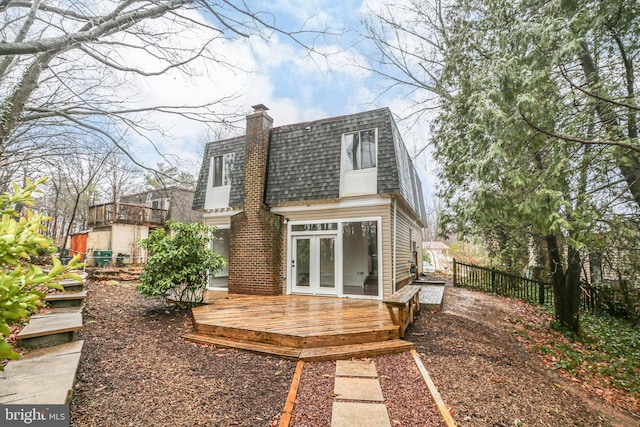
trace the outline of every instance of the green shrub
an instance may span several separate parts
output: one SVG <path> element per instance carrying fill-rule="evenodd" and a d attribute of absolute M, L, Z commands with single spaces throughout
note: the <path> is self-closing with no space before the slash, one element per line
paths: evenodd
<path fill-rule="evenodd" d="M 146 297 L 155 297 L 174 300 L 179 303 L 202 303 L 208 276 L 220 270 L 226 263 L 225 259 L 207 247 L 209 241 L 216 231 L 215 227 L 207 226 L 197 223 L 186 224 L 172 221 L 168 221 L 167 226 L 172 232 L 169 236 L 164 229 L 160 228 L 152 231 L 149 237 L 140 241 L 140 246 L 148 250 L 151 254 L 141 276 L 137 290 Z"/>
<path fill-rule="evenodd" d="M 47 218 L 40 214 L 36 215 L 28 209 L 24 215 L 16 210 L 16 206 L 32 206 L 34 202 L 33 193 L 38 191 L 37 187 L 47 180 L 41 179 L 32 184 L 29 180 L 24 188 L 20 188 L 17 184 L 13 184 L 13 191 L 0 194 L 0 213 L 2 217 L 0 226 L 0 359 L 17 359 L 19 356 L 7 341 L 10 334 L 10 325 L 27 318 L 43 304 L 44 293 L 40 289 L 52 288 L 63 289 L 57 282 L 63 278 L 74 278 L 81 281 L 79 276 L 68 273 L 70 269 L 82 266 L 75 257 L 68 266 L 64 267 L 56 257 L 52 256 L 53 268 L 46 274 L 41 268 L 32 264 L 32 260 L 40 254 L 47 252 L 52 245 L 51 241 L 40 232 L 44 229 L 43 223 Z M 0 370 L 4 369 L 0 364 Z"/>

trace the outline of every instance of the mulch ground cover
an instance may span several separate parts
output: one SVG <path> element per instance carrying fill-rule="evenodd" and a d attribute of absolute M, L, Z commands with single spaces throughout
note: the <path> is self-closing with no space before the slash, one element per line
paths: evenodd
<path fill-rule="evenodd" d="M 84 328 L 79 338 L 85 340 L 76 386 L 71 404 L 71 426 L 272 426 L 279 418 L 288 392 L 296 363 L 272 357 L 260 356 L 245 352 L 198 345 L 180 339 L 181 335 L 193 329 L 189 310 L 168 310 L 156 301 L 143 299 L 131 285 L 119 285 L 96 282 L 88 284 L 88 294 L 84 316 Z"/>
<path fill-rule="evenodd" d="M 168 310 L 156 301 L 143 299 L 134 289 L 134 285 L 111 282 L 89 282 L 84 328 L 79 337 L 85 341 L 76 388 L 71 405 L 71 426 L 277 426 L 291 383 L 296 363 L 277 358 L 195 344 L 182 340 L 180 336 L 193 329 L 189 310 Z M 435 313 L 424 310 L 408 331 L 406 338 L 414 343 L 426 367 L 459 426 L 640 426 L 640 419 L 609 405 L 592 393 L 551 370 L 517 338 L 517 318 L 532 314 L 522 311 L 521 303 L 456 288 L 448 288 L 444 312 Z M 439 426 L 440 421 L 420 379 L 408 353 L 374 358 L 393 426 Z M 305 363 L 291 426 L 330 426 L 335 362 Z M 394 377 L 407 378 L 397 382 Z"/>

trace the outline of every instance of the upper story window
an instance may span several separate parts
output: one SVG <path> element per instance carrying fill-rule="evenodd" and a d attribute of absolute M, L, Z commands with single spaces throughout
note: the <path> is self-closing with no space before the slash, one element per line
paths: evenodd
<path fill-rule="evenodd" d="M 372 130 L 361 131 L 353 133 L 345 134 L 345 170 L 349 171 L 372 168 L 376 167 L 377 161 L 376 133 L 373 128 Z"/>
<path fill-rule="evenodd" d="M 222 155 L 220 156 L 216 156 L 212 158 L 212 187 L 216 187 L 227 186 L 231 184 L 231 175 L 233 168 L 234 153 Z"/>

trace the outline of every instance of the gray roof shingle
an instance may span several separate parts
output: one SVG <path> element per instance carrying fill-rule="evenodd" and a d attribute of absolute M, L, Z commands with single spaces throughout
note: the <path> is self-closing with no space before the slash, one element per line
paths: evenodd
<path fill-rule="evenodd" d="M 339 198 L 341 142 L 343 134 L 355 131 L 378 128 L 378 172 L 377 185 L 379 194 L 400 194 L 424 222 L 426 217 L 420 181 L 388 108 L 383 108 L 379 110 L 272 128 L 271 135 L 265 198 L 267 204 L 301 201 L 307 201 Z M 244 136 L 226 140 L 208 143 L 205 148 L 203 160 L 193 205 L 193 209 L 203 209 L 210 162 L 211 157 L 231 152 L 235 153 L 231 188 L 230 205 L 237 208 L 243 204 L 244 168 Z"/>

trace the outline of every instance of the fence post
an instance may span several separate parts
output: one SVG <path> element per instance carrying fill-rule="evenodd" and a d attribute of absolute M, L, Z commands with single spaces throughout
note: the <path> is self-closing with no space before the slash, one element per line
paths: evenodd
<path fill-rule="evenodd" d="M 491 292 L 495 294 L 497 293 L 496 290 L 496 274 L 495 270 L 491 269 Z"/>
<path fill-rule="evenodd" d="M 538 282 L 539 292 L 539 305 L 541 305 L 541 306 L 545 304 L 545 288 L 544 283 L 540 282 Z"/>
<path fill-rule="evenodd" d="M 457 263 L 455 258 L 453 258 L 453 285 L 454 287 L 457 286 Z"/>

